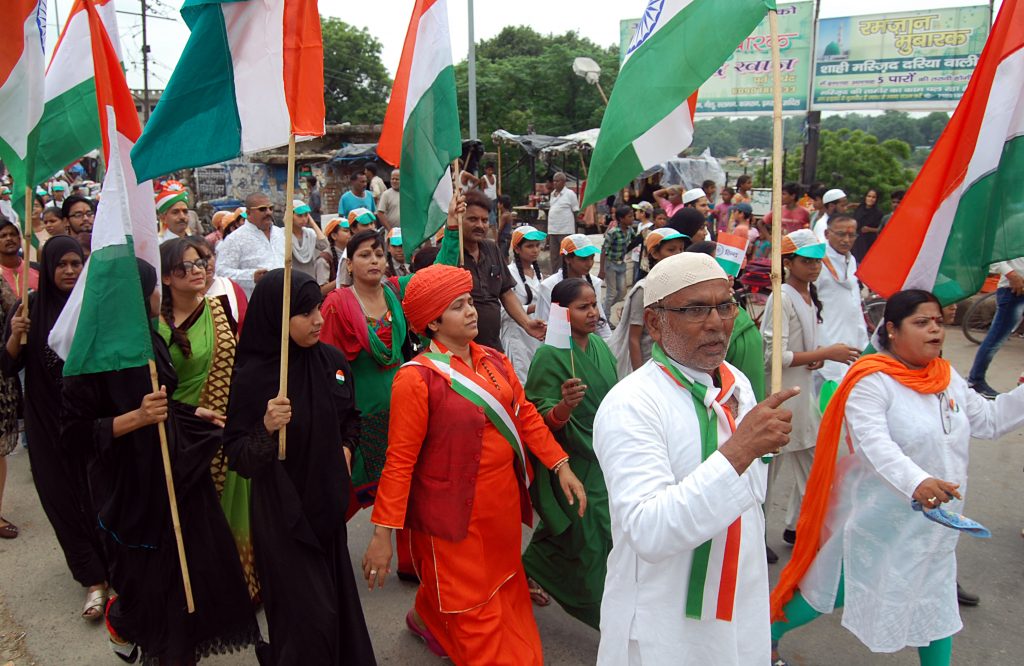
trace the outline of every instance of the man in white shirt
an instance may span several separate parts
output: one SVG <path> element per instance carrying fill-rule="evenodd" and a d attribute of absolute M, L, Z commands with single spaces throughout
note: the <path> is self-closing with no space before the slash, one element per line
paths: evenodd
<path fill-rule="evenodd" d="M 968 379 L 970 387 L 987 398 L 994 399 L 999 392 L 987 384 L 986 377 L 987 370 L 996 353 L 1013 331 L 1019 326 L 1024 315 L 1024 257 L 993 264 L 991 271 L 1000 275 L 996 293 L 996 311 L 991 325 L 976 354 Z"/>
<path fill-rule="evenodd" d="M 671 664 L 757 665 L 770 663 L 769 589 L 761 505 L 765 496 L 768 466 L 761 458 L 787 444 L 791 414 L 779 406 L 798 389 L 779 392 L 756 406 L 749 380 L 724 360 L 737 311 L 728 276 L 710 255 L 685 252 L 659 261 L 645 280 L 644 321 L 655 343 L 651 360 L 617 384 L 602 402 L 594 423 L 594 448 L 607 484 L 613 541 L 601 609 L 599 666 L 667 666 Z"/>
<path fill-rule="evenodd" d="M 380 222 L 386 229 L 400 228 L 400 173 L 399 169 L 394 169 L 390 175 L 391 188 L 381 194 L 378 206 L 377 215 Z"/>
<path fill-rule="evenodd" d="M 857 263 L 851 251 L 857 236 L 856 221 L 851 217 L 844 214 L 837 214 L 828 218 L 826 232 L 826 255 L 823 261 L 823 268 L 815 284 L 819 299 L 824 305 L 821 312 L 822 321 L 819 330 L 819 345 L 826 346 L 842 343 L 862 351 L 868 344 L 869 338 L 863 314 L 859 281 L 856 276 Z M 820 389 L 822 384 L 829 381 L 839 383 L 849 368 L 848 364 L 825 360 L 824 366 L 816 372 L 816 385 Z"/>
<path fill-rule="evenodd" d="M 251 295 L 256 283 L 270 270 L 284 267 L 285 239 L 283 229 L 275 226 L 273 218 L 274 206 L 264 193 L 249 194 L 245 201 L 247 221 L 217 245 L 216 275 L 232 279 L 243 288 L 247 297 Z"/>
<path fill-rule="evenodd" d="M 561 261 L 560 248 L 562 239 L 569 235 L 576 233 L 576 219 L 580 206 L 576 193 L 566 187 L 566 177 L 564 173 L 560 172 L 553 175 L 553 189 L 549 196 L 548 225 L 548 232 L 549 254 L 552 273 L 558 272 L 561 267 Z"/>
<path fill-rule="evenodd" d="M 841 189 L 830 189 L 823 195 L 822 200 L 824 207 L 824 211 L 816 220 L 813 227 L 814 232 L 821 242 L 827 242 L 825 235 L 825 231 L 828 226 L 828 220 L 830 216 L 846 213 L 848 203 L 847 196 Z"/>

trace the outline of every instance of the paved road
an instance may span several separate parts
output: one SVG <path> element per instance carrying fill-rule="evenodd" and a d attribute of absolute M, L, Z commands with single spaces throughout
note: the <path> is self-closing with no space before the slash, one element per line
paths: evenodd
<path fill-rule="evenodd" d="M 53 666 L 120 663 L 109 652 L 104 628 L 87 624 L 78 617 L 83 595 L 68 574 L 54 536 L 40 508 L 31 480 L 26 453 L 13 454 L 3 512 L 22 528 L 20 539 L 0 542 L 0 664 Z M 955 664 L 1006 666 L 1020 663 L 1022 600 L 1024 596 L 1024 515 L 1020 498 L 1024 460 L 1024 433 L 1015 433 L 998 442 L 977 442 L 972 450 L 969 514 L 988 525 L 995 537 L 987 542 L 964 537 L 959 545 L 960 577 L 965 586 L 983 596 L 981 606 L 963 611 L 965 629 L 954 641 Z M 392 580 L 383 591 L 362 594 L 363 605 L 380 664 L 400 665 L 438 664 L 436 660 L 404 628 L 403 616 L 412 603 L 414 587 Z M 825 617 L 787 637 L 784 652 L 794 666 L 826 665 L 839 666 L 868 664 L 911 665 L 919 662 L 911 649 L 895 655 L 872 655 L 839 625 L 839 616 Z M 598 634 L 565 614 L 559 607 L 535 609 L 548 664 L 571 666 L 595 663 Z M 1009 390 L 1024 366 L 1024 340 L 1008 341 L 993 367 L 989 380 L 998 389 Z M 965 373 L 977 347 L 966 342 L 957 329 L 950 329 L 946 349 L 955 366 Z M 781 539 L 781 519 L 787 497 L 781 495 L 770 513 L 768 541 L 785 560 L 789 551 Z M 365 511 L 350 524 L 350 549 L 354 561 L 360 559 L 370 532 Z M 255 664 L 250 653 L 203 660 L 212 665 Z M 780 565 L 771 566 L 773 578 L 778 575 Z"/>

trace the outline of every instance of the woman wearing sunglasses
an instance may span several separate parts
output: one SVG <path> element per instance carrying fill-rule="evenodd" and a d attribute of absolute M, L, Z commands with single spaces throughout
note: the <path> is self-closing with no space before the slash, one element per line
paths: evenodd
<path fill-rule="evenodd" d="M 195 407 L 197 416 L 223 428 L 237 341 L 238 328 L 227 296 L 211 297 L 203 296 L 207 288 L 207 270 L 212 268 L 193 240 L 182 238 L 167 241 L 160 245 L 163 293 L 158 331 L 168 346 L 171 359 L 179 381 L 171 399 Z M 217 493 L 238 547 L 250 595 L 255 601 L 259 591 L 249 531 L 249 482 L 228 469 L 223 450 L 218 450 L 211 463 L 211 473 Z"/>

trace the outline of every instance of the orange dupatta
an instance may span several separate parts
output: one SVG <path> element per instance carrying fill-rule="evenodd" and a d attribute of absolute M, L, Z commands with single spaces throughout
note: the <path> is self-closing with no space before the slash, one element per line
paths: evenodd
<path fill-rule="evenodd" d="M 863 378 L 876 372 L 883 372 L 914 391 L 925 394 L 936 394 L 948 388 L 951 374 L 949 361 L 939 358 L 932 360 L 925 368 L 917 370 L 907 368 L 903 363 L 883 354 L 872 354 L 863 357 L 852 365 L 830 401 L 821 421 L 816 445 L 814 462 L 809 476 L 797 526 L 797 538 L 792 557 L 781 573 L 778 583 L 771 595 L 771 621 L 784 620 L 783 608 L 793 595 L 816 556 L 820 545 L 821 530 L 826 518 L 835 474 L 837 452 L 844 418 L 846 402 L 855 385 Z"/>

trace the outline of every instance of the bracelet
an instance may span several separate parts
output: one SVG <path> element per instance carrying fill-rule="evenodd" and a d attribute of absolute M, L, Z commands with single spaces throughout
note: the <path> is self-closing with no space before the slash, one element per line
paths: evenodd
<path fill-rule="evenodd" d="M 568 463 L 569 459 L 567 456 L 554 465 L 551 470 L 553 474 L 557 475 L 561 467 L 567 463 Z"/>
<path fill-rule="evenodd" d="M 563 425 L 569 421 L 569 417 L 562 419 L 558 417 L 555 410 L 556 410 L 557 405 L 548 412 L 548 416 L 553 424 Z"/>

